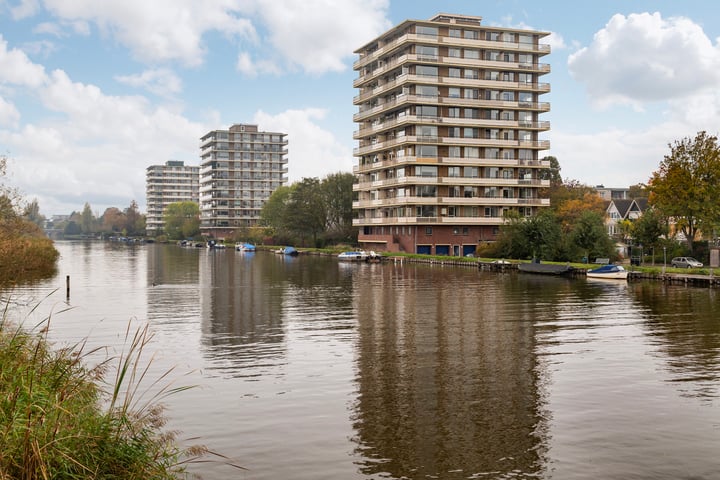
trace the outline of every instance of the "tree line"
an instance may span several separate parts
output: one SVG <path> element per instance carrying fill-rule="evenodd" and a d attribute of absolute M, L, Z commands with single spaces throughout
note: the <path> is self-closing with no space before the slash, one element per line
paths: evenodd
<path fill-rule="evenodd" d="M 136 201 L 132 200 L 129 206 L 122 210 L 116 207 L 108 207 L 101 216 L 96 215 L 87 201 L 84 205 L 83 210 L 79 212 L 75 211 L 71 213 L 68 219 L 55 223 L 52 228 L 61 230 L 65 236 L 92 235 L 110 235 L 133 236 L 141 236 L 145 234 L 145 228 L 146 216 L 139 211 Z"/>
<path fill-rule="evenodd" d="M 540 194 L 545 198 L 549 198 L 551 207 L 532 217 L 520 217 L 514 212 L 509 213 L 501 229 L 498 241 L 481 249 L 480 254 L 497 257 L 514 258 L 535 258 L 557 261 L 578 261 L 599 257 L 616 259 L 618 255 L 614 241 L 620 241 L 655 255 L 662 249 L 668 256 L 694 255 L 701 258 L 707 258 L 708 244 L 717 244 L 720 231 L 720 145 L 717 137 L 701 130 L 694 138 L 686 137 L 668 144 L 669 150 L 647 183 L 630 186 L 630 199 L 647 198 L 649 206 L 638 219 L 620 221 L 618 237 L 612 239 L 605 230 L 606 204 L 593 188 L 574 180 L 561 180 L 559 163 L 555 157 L 546 157 L 551 167 L 542 173 L 544 179 L 550 180 L 550 187 Z"/>
<path fill-rule="evenodd" d="M 26 202 L 19 191 L 4 183 L 8 158 L 0 156 L 0 287 L 28 280 L 50 276 L 55 272 L 57 258 L 59 254 L 38 223 L 40 221 L 37 201 Z"/>

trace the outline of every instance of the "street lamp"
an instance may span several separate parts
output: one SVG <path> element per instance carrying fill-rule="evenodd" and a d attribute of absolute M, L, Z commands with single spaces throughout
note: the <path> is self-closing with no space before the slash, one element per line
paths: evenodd
<path fill-rule="evenodd" d="M 666 247 L 664 244 L 663 249 L 663 255 L 664 259 L 663 268 L 663 274 L 665 274 L 666 264 L 667 263 L 666 256 Z"/>

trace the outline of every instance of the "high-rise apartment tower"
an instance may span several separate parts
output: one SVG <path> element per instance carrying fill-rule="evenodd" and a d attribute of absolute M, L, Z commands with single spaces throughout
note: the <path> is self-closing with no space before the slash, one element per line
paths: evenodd
<path fill-rule="evenodd" d="M 550 201 L 538 197 L 538 190 L 549 185 L 548 181 L 540 179 L 541 169 L 549 167 L 540 152 L 549 148 L 549 142 L 538 137 L 550 129 L 549 122 L 540 120 L 540 114 L 549 111 L 550 104 L 539 101 L 541 95 L 550 91 L 550 84 L 540 82 L 541 77 L 551 71 L 549 65 L 539 62 L 551 49 L 539 41 L 549 33 L 520 29 L 483 26 L 480 17 L 440 14 L 426 21 L 406 20 L 354 52 L 360 56 L 353 68 L 359 73 L 353 85 L 360 91 L 353 103 L 359 107 L 353 119 L 359 126 L 353 137 L 360 142 L 354 152 L 357 160 L 354 172 L 357 176 L 354 226 L 359 227 L 359 241 L 369 249 L 457 255 L 472 254 L 480 243 L 495 240 L 506 212 L 512 210 L 523 216 L 533 216 Z"/>
<path fill-rule="evenodd" d="M 216 130 L 209 132 L 201 138 L 200 195 L 201 233 L 216 238 L 229 238 L 237 228 L 255 226 L 260 218 L 261 209 L 275 189 L 287 183 L 287 135 L 283 133 L 258 131 L 258 125 L 236 124 L 225 130 Z"/>
<path fill-rule="evenodd" d="M 166 207 L 171 203 L 187 201 L 198 203 L 199 197 L 199 166 L 186 166 L 183 161 L 170 160 L 163 165 L 153 165 L 146 168 L 146 200 L 147 204 L 146 229 L 148 235 L 155 235 L 161 232 L 164 226 L 163 214 Z"/>

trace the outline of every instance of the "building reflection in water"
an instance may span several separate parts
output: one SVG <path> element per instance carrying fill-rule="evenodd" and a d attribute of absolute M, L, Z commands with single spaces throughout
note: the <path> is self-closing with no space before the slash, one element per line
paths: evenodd
<path fill-rule="evenodd" d="M 468 284 L 468 275 L 455 269 L 406 267 L 377 269 L 371 281 L 355 285 L 359 327 L 357 371 L 358 398 L 353 409 L 360 470 L 367 475 L 385 475 L 395 478 L 531 478 L 542 473 L 546 443 L 547 420 L 543 408 L 542 365 L 536 357 L 532 307 L 522 298 L 513 299 L 511 293 L 522 290 L 499 287 L 495 273 L 490 278 L 479 272 L 477 283 Z"/>
<path fill-rule="evenodd" d="M 691 288 L 675 285 L 667 285 L 656 282 L 644 282 L 631 285 L 634 299 L 645 309 L 646 320 L 644 324 L 652 344 L 656 346 L 667 366 L 671 379 L 685 395 L 717 399 L 720 393 L 720 323 L 717 316 L 720 311 L 720 295 L 715 289 Z"/>

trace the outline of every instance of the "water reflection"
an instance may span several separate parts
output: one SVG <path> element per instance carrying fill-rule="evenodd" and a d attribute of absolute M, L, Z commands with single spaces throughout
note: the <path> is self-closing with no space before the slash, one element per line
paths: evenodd
<path fill-rule="evenodd" d="M 720 376 L 720 325 L 717 312 L 720 312 L 720 296 L 716 290 L 709 290 L 654 283 L 640 283 L 633 285 L 633 295 L 644 308 L 647 318 L 645 323 L 647 334 L 667 365 L 667 369 L 678 389 L 686 395 L 705 397 L 709 399 L 718 397 Z"/>
<path fill-rule="evenodd" d="M 203 343 L 213 364 L 224 372 L 236 376 L 256 376 L 286 362 L 288 324 L 300 320 L 307 325 L 308 331 L 321 328 L 325 334 L 330 330 L 345 332 L 353 325 L 345 320 L 352 319 L 352 279 L 345 276 L 338 270 L 336 260 L 325 258 L 296 258 L 264 252 L 244 253 L 229 251 L 209 251 L 200 253 L 199 278 Z M 294 325 L 301 330 L 303 326 Z"/>
<path fill-rule="evenodd" d="M 358 398 L 354 408 L 354 424 L 356 429 L 360 470 L 367 475 L 383 475 L 393 478 L 481 478 L 529 478 L 542 473 L 546 426 L 539 367 L 535 353 L 534 329 L 531 315 L 510 318 L 506 310 L 521 311 L 528 305 L 515 302 L 497 283 L 495 276 L 468 276 L 466 272 L 406 266 L 396 269 L 391 267 L 374 270 L 371 276 L 357 286 L 356 306 L 359 320 L 358 359 Z"/>

